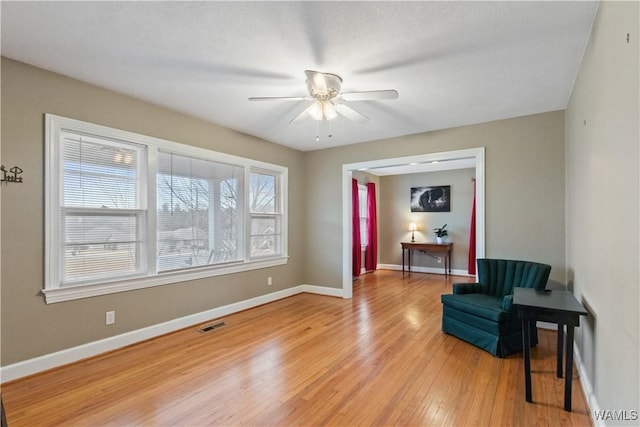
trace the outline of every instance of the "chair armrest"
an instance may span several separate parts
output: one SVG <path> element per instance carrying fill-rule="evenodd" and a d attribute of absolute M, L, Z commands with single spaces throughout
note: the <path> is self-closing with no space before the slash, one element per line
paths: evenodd
<path fill-rule="evenodd" d="M 478 293 L 482 293 L 482 285 L 479 283 L 454 283 L 452 286 L 452 294 L 465 294 Z"/>
<path fill-rule="evenodd" d="M 513 294 L 503 296 L 502 305 L 503 310 L 508 311 L 508 312 L 511 311 L 513 304 Z"/>

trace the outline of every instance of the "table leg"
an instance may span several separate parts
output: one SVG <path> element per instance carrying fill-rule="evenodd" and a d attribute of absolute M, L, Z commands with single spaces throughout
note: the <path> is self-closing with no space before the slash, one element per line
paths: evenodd
<path fill-rule="evenodd" d="M 557 334 L 557 377 L 562 379 L 563 373 L 563 359 L 564 341 L 564 325 L 558 323 Z"/>
<path fill-rule="evenodd" d="M 567 325 L 566 347 L 565 386 L 564 407 L 565 411 L 571 412 L 572 376 L 573 374 L 573 350 L 574 328 L 572 325 Z"/>
<path fill-rule="evenodd" d="M 448 253 L 445 253 L 444 260 L 445 258 L 445 266 L 444 264 L 445 272 L 445 276 L 447 276 L 449 271 L 450 260 L 449 257 Z"/>
<path fill-rule="evenodd" d="M 525 313 L 521 313 L 522 317 L 523 350 L 524 354 L 525 387 L 526 401 L 528 402 L 532 402 L 531 373 L 530 346 L 530 322 Z"/>
<path fill-rule="evenodd" d="M 444 259 L 444 268 L 445 278 L 447 275 L 448 258 L 445 252 L 443 257 Z"/>
<path fill-rule="evenodd" d="M 402 271 L 404 275 L 405 269 L 405 250 L 406 249 L 402 248 Z"/>

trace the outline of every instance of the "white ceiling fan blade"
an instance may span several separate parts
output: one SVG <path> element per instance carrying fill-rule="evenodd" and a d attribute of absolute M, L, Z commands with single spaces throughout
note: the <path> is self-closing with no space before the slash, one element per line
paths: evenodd
<path fill-rule="evenodd" d="M 299 123 L 305 119 L 309 117 L 308 110 L 314 104 L 310 104 L 299 114 L 293 119 L 288 123 L 290 124 L 294 124 Z"/>
<path fill-rule="evenodd" d="M 250 101 L 265 101 L 282 100 L 286 100 L 286 101 L 290 100 L 294 101 L 305 100 L 310 100 L 313 98 L 308 97 L 304 96 L 306 97 L 251 97 L 247 99 Z"/>
<path fill-rule="evenodd" d="M 337 103 L 333 105 L 335 109 L 338 113 L 351 120 L 361 123 L 365 122 L 369 120 L 369 118 L 363 114 L 343 104 Z"/>
<path fill-rule="evenodd" d="M 346 101 L 359 101 L 372 100 L 393 99 L 397 99 L 399 96 L 397 90 L 377 90 L 373 91 L 365 91 L 351 92 L 341 93 L 340 96 Z"/>

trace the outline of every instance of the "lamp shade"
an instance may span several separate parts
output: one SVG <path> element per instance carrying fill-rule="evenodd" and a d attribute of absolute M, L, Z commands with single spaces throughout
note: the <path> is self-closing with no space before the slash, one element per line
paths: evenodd
<path fill-rule="evenodd" d="M 417 226 L 415 222 L 414 224 L 413 222 L 409 224 L 409 231 L 415 231 L 417 230 Z"/>

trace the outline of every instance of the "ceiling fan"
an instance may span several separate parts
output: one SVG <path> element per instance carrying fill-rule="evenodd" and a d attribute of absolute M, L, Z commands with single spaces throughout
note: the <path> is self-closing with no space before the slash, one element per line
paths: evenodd
<path fill-rule="evenodd" d="M 398 92 L 394 90 L 383 90 L 348 92 L 340 92 L 342 82 L 342 78 L 336 74 L 305 70 L 307 87 L 310 96 L 292 97 L 250 97 L 250 101 L 290 100 L 297 101 L 303 100 L 314 101 L 289 123 L 297 123 L 308 117 L 318 121 L 331 120 L 340 115 L 357 122 L 366 122 L 370 118 L 346 105 L 345 102 L 391 99 L 398 99 Z"/>

